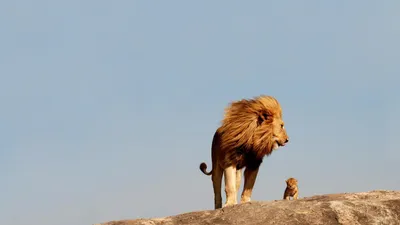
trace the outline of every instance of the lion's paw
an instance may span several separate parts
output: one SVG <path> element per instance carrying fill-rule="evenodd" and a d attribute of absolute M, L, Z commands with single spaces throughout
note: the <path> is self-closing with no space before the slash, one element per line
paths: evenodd
<path fill-rule="evenodd" d="M 226 203 L 225 203 L 223 207 L 227 207 L 232 206 L 238 203 L 232 202 L 228 202 Z"/>

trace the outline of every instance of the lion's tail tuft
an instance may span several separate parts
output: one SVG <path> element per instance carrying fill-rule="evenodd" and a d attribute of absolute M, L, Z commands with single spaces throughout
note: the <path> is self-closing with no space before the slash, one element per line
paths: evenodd
<path fill-rule="evenodd" d="M 206 163 L 202 162 L 204 163 L 201 163 L 199 169 L 200 167 L 200 169 L 204 174 L 208 176 L 212 174 L 212 169 L 210 172 L 206 172 L 207 167 Z"/>

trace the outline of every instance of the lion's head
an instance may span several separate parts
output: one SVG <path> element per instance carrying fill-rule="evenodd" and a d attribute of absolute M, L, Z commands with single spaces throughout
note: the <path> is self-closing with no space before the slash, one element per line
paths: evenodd
<path fill-rule="evenodd" d="M 298 181 L 294 178 L 290 178 L 285 181 L 287 185 L 287 188 L 292 189 L 296 188 L 298 184 Z"/>
<path fill-rule="evenodd" d="M 279 102 L 274 97 L 261 95 L 261 96 L 251 99 L 245 99 L 233 102 L 225 109 L 225 115 L 220 130 L 223 132 L 221 136 L 223 149 L 233 149 L 240 148 L 255 153 L 258 158 L 271 154 L 273 150 L 277 149 L 280 146 L 284 146 L 289 140 L 287 133 L 284 126 L 284 122 L 282 118 L 282 111 Z"/>
<path fill-rule="evenodd" d="M 274 118 L 271 125 L 272 129 L 273 143 L 274 141 L 273 150 L 274 150 L 281 146 L 284 146 L 289 140 L 289 138 L 286 131 L 284 126 L 284 122 L 281 117 L 277 118 Z"/>

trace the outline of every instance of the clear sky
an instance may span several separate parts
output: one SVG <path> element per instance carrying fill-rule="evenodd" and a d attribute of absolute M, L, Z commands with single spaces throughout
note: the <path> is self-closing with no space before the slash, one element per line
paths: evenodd
<path fill-rule="evenodd" d="M 215 129 L 219 126 L 224 108 L 230 101 L 264 94 L 276 97 L 281 103 L 290 142 L 264 160 L 254 189 L 253 200 L 273 200 L 282 198 L 286 179 L 291 176 L 299 179 L 300 197 L 329 193 L 370 191 L 376 189 L 400 190 L 399 168 L 400 153 L 397 141 L 400 124 L 400 1 L 254 1 L 245 3 L 241 1 L 107 1 L 99 0 L 77 1 L 16 0 L 0 2 L 0 136 L 0 223 L 11 225 L 39 224 L 44 225 L 84 225 L 112 220 L 167 216 L 197 210 L 213 209 L 212 181 L 197 168 L 203 160 L 210 166 L 210 146 Z"/>

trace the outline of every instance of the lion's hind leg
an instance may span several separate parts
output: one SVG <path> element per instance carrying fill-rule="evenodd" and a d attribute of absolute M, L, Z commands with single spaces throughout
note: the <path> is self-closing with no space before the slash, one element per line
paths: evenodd
<path fill-rule="evenodd" d="M 222 182 L 223 172 L 220 166 L 219 165 L 215 165 L 215 168 L 213 169 L 212 178 L 214 194 L 214 203 L 215 209 L 222 208 L 222 199 L 221 190 Z"/>

